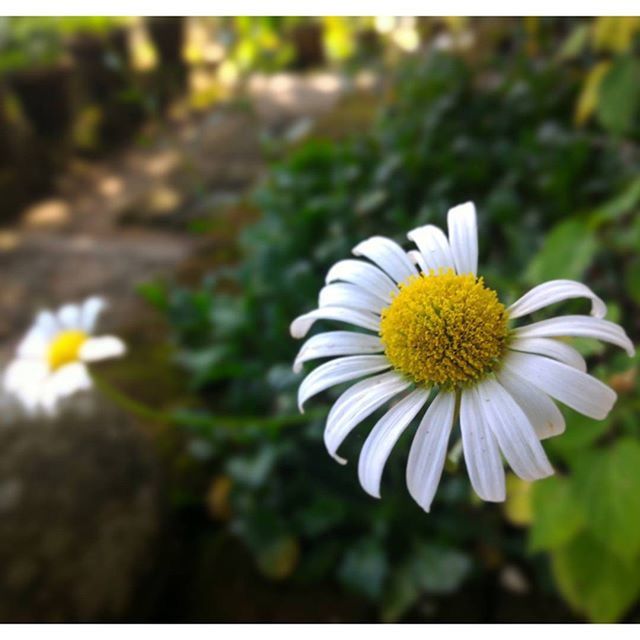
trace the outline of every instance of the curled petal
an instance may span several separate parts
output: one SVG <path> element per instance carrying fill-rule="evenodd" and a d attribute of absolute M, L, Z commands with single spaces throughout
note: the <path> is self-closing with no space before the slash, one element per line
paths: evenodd
<path fill-rule="evenodd" d="M 633 356 L 635 352 L 633 344 L 626 334 L 623 328 L 612 322 L 602 319 L 579 315 L 569 315 L 549 319 L 533 323 L 514 330 L 514 335 L 520 338 L 558 337 L 571 336 L 593 338 L 616 345 L 625 350 L 629 356 Z"/>
<path fill-rule="evenodd" d="M 332 386 L 351 380 L 389 369 L 391 365 L 385 356 L 373 355 L 357 355 L 330 360 L 312 371 L 302 382 L 298 391 L 298 407 L 302 412 L 304 403 L 311 397 Z"/>
<path fill-rule="evenodd" d="M 327 284 L 336 281 L 343 281 L 352 283 L 369 292 L 375 295 L 388 305 L 391 301 L 392 294 L 398 293 L 399 289 L 393 281 L 384 272 L 374 265 L 360 260 L 342 260 L 333 265 L 327 274 L 326 279 Z"/>
<path fill-rule="evenodd" d="M 380 236 L 374 236 L 358 244 L 353 250 L 353 255 L 367 257 L 385 271 L 397 282 L 402 282 L 407 279 L 416 274 L 416 270 L 414 266 L 403 249 L 396 243 L 388 238 Z"/>
<path fill-rule="evenodd" d="M 380 314 L 385 305 L 378 297 L 370 293 L 355 285 L 347 283 L 332 283 L 322 288 L 319 295 L 318 307 L 335 306 L 344 307 L 366 311 L 376 314 Z"/>
<path fill-rule="evenodd" d="M 313 359 L 345 355 L 362 355 L 382 352 L 384 348 L 378 336 L 350 331 L 333 331 L 315 335 L 305 342 L 294 361 L 293 370 L 297 373 L 301 371 L 303 363 Z"/>
<path fill-rule="evenodd" d="M 528 314 L 555 303 L 565 300 L 579 298 L 587 298 L 591 300 L 592 304 L 591 314 L 598 318 L 603 318 L 606 314 L 607 309 L 603 301 L 584 284 L 570 280 L 558 279 L 538 285 L 525 294 L 507 309 L 510 318 L 517 318 Z"/>
<path fill-rule="evenodd" d="M 412 384 L 401 376 L 392 371 L 368 378 L 355 384 L 344 392 L 338 399 L 330 411 L 324 433 L 324 441 L 328 451 L 335 459 L 343 463 L 347 462 L 336 454 L 337 449 L 353 428 L 391 398 L 408 388 Z"/>
<path fill-rule="evenodd" d="M 292 337 L 297 338 L 301 338 L 305 336 L 315 321 L 320 319 L 337 321 L 352 324 L 376 332 L 379 330 L 379 317 L 368 312 L 344 308 L 345 307 L 324 307 L 312 311 L 302 315 L 297 318 L 291 323 L 290 330 Z"/>

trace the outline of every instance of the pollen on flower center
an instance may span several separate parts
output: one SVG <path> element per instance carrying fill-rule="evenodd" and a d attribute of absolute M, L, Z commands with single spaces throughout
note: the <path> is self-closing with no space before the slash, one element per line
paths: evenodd
<path fill-rule="evenodd" d="M 411 378 L 416 384 L 437 385 L 447 388 L 454 388 L 479 379 L 492 370 L 504 352 L 508 333 L 507 316 L 504 305 L 499 302 L 496 292 L 486 287 L 482 279 L 470 274 L 457 276 L 451 269 L 445 272 L 416 275 L 401 284 L 399 292 L 382 314 L 380 333 L 387 357 L 395 369 Z"/>
<path fill-rule="evenodd" d="M 47 357 L 50 368 L 54 371 L 67 364 L 77 361 L 80 349 L 88 337 L 84 332 L 77 330 L 68 330 L 59 333 L 51 343 L 48 350 Z"/>

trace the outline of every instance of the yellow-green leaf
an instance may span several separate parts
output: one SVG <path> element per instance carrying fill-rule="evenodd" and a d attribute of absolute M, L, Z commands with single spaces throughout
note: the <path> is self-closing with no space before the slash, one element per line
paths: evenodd
<path fill-rule="evenodd" d="M 631 563 L 624 562 L 587 534 L 582 534 L 552 554 L 552 568 L 557 583 L 563 595 L 574 608 L 595 622 L 614 622 L 620 619 L 640 594 L 640 573 L 637 562 Z"/>
<path fill-rule="evenodd" d="M 582 125 L 589 119 L 597 107 L 600 86 L 605 75 L 611 66 L 610 62 L 603 61 L 595 65 L 588 73 L 583 84 L 581 92 L 577 102 L 574 119 L 577 125 Z"/>
<path fill-rule="evenodd" d="M 640 444 L 634 439 L 627 438 L 619 440 L 612 448 L 605 451 L 599 451 L 577 465 L 575 480 L 579 498 L 585 511 L 587 527 L 595 539 L 624 561 L 629 562 L 633 560 L 640 565 Z"/>
<path fill-rule="evenodd" d="M 555 549 L 561 547 L 575 537 L 584 527 L 584 513 L 582 507 L 577 501 L 571 482 L 568 478 L 560 476 L 554 476 L 535 483 L 532 493 L 532 502 L 533 522 L 530 532 L 529 542 L 530 548 L 534 551 Z"/>

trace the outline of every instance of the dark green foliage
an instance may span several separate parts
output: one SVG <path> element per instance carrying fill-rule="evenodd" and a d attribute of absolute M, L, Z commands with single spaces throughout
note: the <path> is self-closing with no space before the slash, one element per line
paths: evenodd
<path fill-rule="evenodd" d="M 459 588 L 480 563 L 474 550 L 478 544 L 524 564 L 538 559 L 523 556 L 521 535 L 505 526 L 497 507 L 472 502 L 465 473 L 445 473 L 431 515 L 424 514 L 409 498 L 403 481 L 409 433 L 393 453 L 383 481 L 383 500 L 372 500 L 357 486 L 355 463 L 368 428 L 362 424 L 347 441 L 343 452 L 351 464 L 341 468 L 323 451 L 321 415 L 295 425 L 286 420 L 296 413 L 295 393 L 300 380 L 289 368 L 299 346 L 289 336 L 288 326 L 295 316 L 314 308 L 327 269 L 366 236 L 382 234 L 404 242 L 408 230 L 428 221 L 443 226 L 448 207 L 472 199 L 479 209 L 481 272 L 506 301 L 514 298 L 539 279 L 587 276 L 595 291 L 618 302 L 624 320 L 631 305 L 621 274 L 634 252 L 625 242 L 624 223 L 640 198 L 631 180 L 638 170 L 638 150 L 630 143 L 626 148 L 594 131 L 573 129 L 571 115 L 579 83 L 571 72 L 540 62 L 534 64 L 517 58 L 491 65 L 491 74 L 473 72 L 459 60 L 441 55 L 407 63 L 392 86 L 392 97 L 370 134 L 340 144 L 313 139 L 274 166 L 255 196 L 263 217 L 242 236 L 243 259 L 236 267 L 220 270 L 198 291 L 173 290 L 166 297 L 151 288 L 148 296 L 166 310 L 175 330 L 182 362 L 207 411 L 182 417 L 195 442 L 203 443 L 207 468 L 232 478 L 230 528 L 243 538 L 269 575 L 273 561 L 301 553 L 292 578 L 302 580 L 337 578 L 348 588 L 380 603 L 384 619 L 402 617 L 423 594 L 447 594 Z M 532 547 L 558 549 L 582 529 L 586 516 L 569 512 L 563 529 L 555 519 L 564 517 L 552 509 L 556 490 L 535 495 L 541 519 L 555 529 L 534 528 Z M 560 468 L 588 448 L 595 451 L 603 429 L 617 429 L 615 416 L 610 423 L 573 424 L 549 451 Z M 621 616 L 630 600 L 625 592 L 625 606 L 590 609 L 580 598 L 572 571 L 577 550 L 554 561 L 562 588 L 573 605 L 597 618 Z M 216 425 L 226 416 L 246 416 L 247 425 L 230 430 Z M 625 369 L 629 363 L 621 355 L 608 370 L 601 367 L 596 376 Z M 251 425 L 251 416 L 276 417 L 269 429 Z M 567 482 L 555 480 L 560 499 L 572 505 Z M 333 390 L 310 404 L 325 408 L 338 393 Z M 600 522 L 609 512 L 603 501 L 591 505 Z M 618 489 L 625 481 L 608 466 L 608 481 Z M 599 525 L 590 530 L 598 545 L 604 543 Z M 637 290 L 637 264 L 627 279 Z M 626 200 L 615 199 L 626 188 Z"/>

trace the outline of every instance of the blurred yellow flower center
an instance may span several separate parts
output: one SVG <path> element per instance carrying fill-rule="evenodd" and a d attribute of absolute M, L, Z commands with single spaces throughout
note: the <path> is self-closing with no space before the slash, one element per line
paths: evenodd
<path fill-rule="evenodd" d="M 79 353 L 81 347 L 88 337 L 84 332 L 76 330 L 68 330 L 59 333 L 50 345 L 48 351 L 48 360 L 50 368 L 54 371 L 67 364 L 77 361 Z"/>
<path fill-rule="evenodd" d="M 471 274 L 457 275 L 451 270 L 414 276 L 400 285 L 400 290 L 388 307 L 383 310 L 380 332 L 386 355 L 395 369 L 411 378 L 417 384 L 441 386 L 447 388 L 454 388 L 478 379 L 492 370 L 504 352 L 508 332 L 506 308 L 499 302 L 496 292 L 486 287 L 482 279 Z"/>

